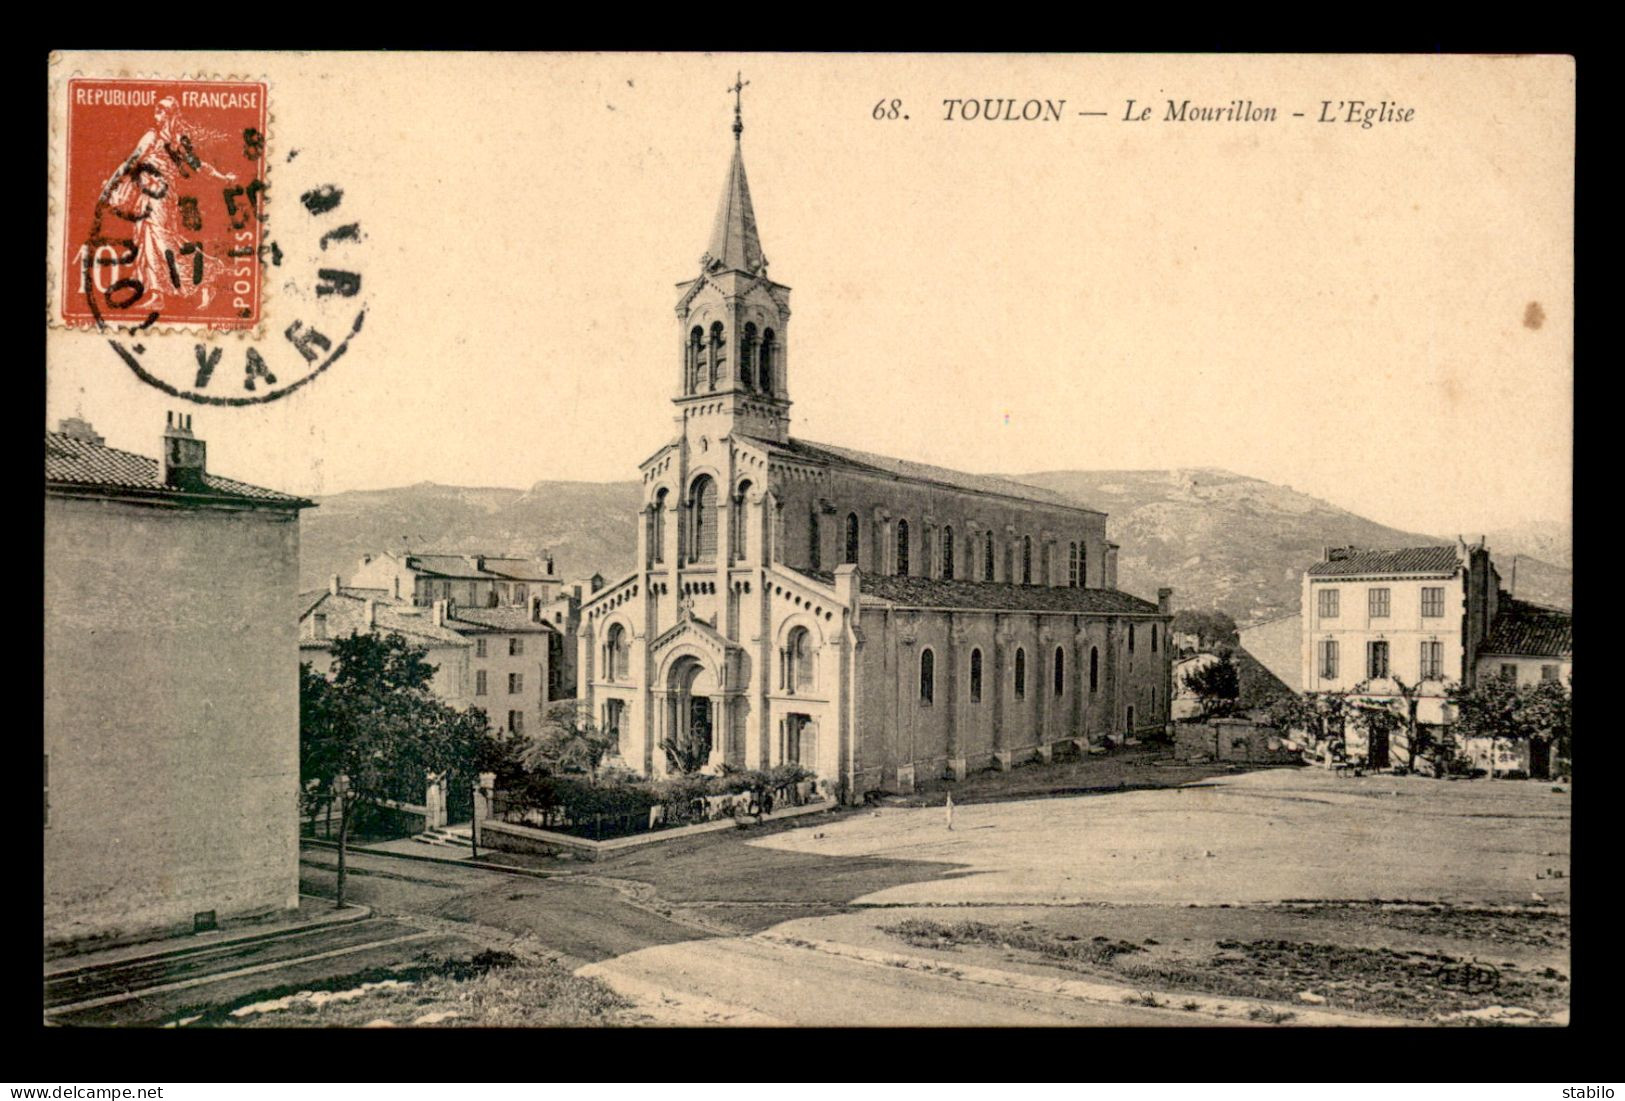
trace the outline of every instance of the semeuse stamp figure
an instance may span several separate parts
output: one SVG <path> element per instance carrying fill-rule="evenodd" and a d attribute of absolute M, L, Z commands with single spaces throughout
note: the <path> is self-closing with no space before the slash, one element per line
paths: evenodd
<path fill-rule="evenodd" d="M 264 84 L 221 81 L 74 80 L 68 87 L 66 220 L 61 318 L 69 323 L 188 326 L 218 329 L 252 328 L 260 317 L 266 91 Z"/>

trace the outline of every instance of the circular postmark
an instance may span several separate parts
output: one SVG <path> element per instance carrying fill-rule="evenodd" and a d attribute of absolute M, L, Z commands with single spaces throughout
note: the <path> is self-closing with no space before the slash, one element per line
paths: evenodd
<path fill-rule="evenodd" d="M 225 81 L 75 81 L 70 82 L 68 245 L 61 318 L 102 333 L 117 356 L 139 379 L 171 396 L 207 405 L 240 406 L 269 402 L 305 387 L 345 355 L 366 319 L 362 265 L 365 235 L 341 187 L 320 175 L 318 160 L 291 149 L 274 167 L 277 189 L 298 199 L 276 205 L 274 227 L 265 84 Z"/>

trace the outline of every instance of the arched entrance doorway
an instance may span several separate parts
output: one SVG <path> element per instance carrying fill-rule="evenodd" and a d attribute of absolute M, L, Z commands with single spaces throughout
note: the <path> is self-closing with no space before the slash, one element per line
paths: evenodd
<path fill-rule="evenodd" d="M 713 671 L 696 656 L 682 656 L 671 665 L 667 680 L 666 724 L 667 768 L 674 772 L 693 772 L 720 761 L 721 757 L 724 713 L 719 684 Z"/>

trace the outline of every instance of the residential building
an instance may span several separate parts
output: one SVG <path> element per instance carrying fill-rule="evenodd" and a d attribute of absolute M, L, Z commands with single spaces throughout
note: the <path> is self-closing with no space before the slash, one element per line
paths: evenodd
<path fill-rule="evenodd" d="M 428 607 L 438 600 L 449 600 L 464 608 L 531 607 L 534 599 L 550 604 L 559 594 L 563 583 L 550 557 L 538 562 L 527 558 L 476 553 L 424 553 L 386 551 L 362 556 L 350 580 L 355 587 L 380 589 L 394 602 Z"/>
<path fill-rule="evenodd" d="M 673 377 L 679 434 L 640 464 L 644 490 L 635 571 L 582 600 L 577 666 L 581 704 L 618 737 L 618 758 L 634 769 L 657 776 L 668 770 L 668 749 L 683 747 L 715 768 L 799 763 L 814 770 L 828 789 L 855 800 L 871 789 L 909 790 L 919 775 L 951 777 L 1164 727 L 1170 706 L 1170 589 L 1151 602 L 1116 589 L 1116 546 L 1106 539 L 1106 515 L 1044 489 L 791 436 L 789 288 L 769 277 L 743 163 L 738 115 L 732 155 L 708 248 L 696 273 L 679 285 Z"/>
<path fill-rule="evenodd" d="M 390 600 L 392 590 L 344 585 L 335 575 L 326 590 L 300 595 L 299 656 L 323 674 L 331 672 L 333 639 L 356 633 L 399 634 L 408 642 L 427 651 L 426 659 L 437 668 L 431 687 L 437 696 L 455 707 L 482 707 L 495 729 L 525 733 L 537 730 L 549 703 L 574 697 L 574 658 L 573 597 L 561 597 L 548 606 L 539 594 L 531 597 L 527 606 L 462 607 L 453 600 L 437 599 L 428 607 Z M 550 609 L 558 608 L 559 625 L 551 621 Z"/>
<path fill-rule="evenodd" d="M 1495 676 L 1510 677 L 1521 686 L 1556 680 L 1568 686 L 1572 675 L 1572 613 L 1515 599 L 1504 593 L 1499 598 L 1499 613 L 1490 632 L 1477 650 L 1477 679 Z"/>
<path fill-rule="evenodd" d="M 286 610 L 297 589 L 300 512 L 313 502 L 208 472 L 205 441 L 192 433 L 190 414 L 170 415 L 158 459 L 111 447 L 84 421 L 72 418 L 45 436 L 44 703 L 44 918 L 46 943 L 136 938 L 146 933 L 211 927 L 217 921 L 293 908 L 298 902 L 299 683 L 294 625 Z"/>
<path fill-rule="evenodd" d="M 1355 693 L 1376 698 L 1400 698 L 1407 690 L 1419 693 L 1418 722 L 1429 724 L 1446 723 L 1445 697 L 1449 684 L 1474 682 L 1478 652 L 1498 611 L 1499 577 L 1484 543 L 1444 545 L 1375 551 L 1327 547 L 1323 560 L 1308 567 L 1303 578 L 1300 655 L 1301 685 L 1305 691 Z"/>

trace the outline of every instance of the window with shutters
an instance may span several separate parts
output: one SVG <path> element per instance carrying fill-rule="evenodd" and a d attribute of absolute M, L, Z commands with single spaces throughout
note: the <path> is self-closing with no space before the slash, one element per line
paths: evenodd
<path fill-rule="evenodd" d="M 1323 588 L 1318 591 L 1318 613 L 1321 618 L 1335 618 L 1339 617 L 1340 590 L 1335 588 Z"/>
<path fill-rule="evenodd" d="M 1319 643 L 1319 662 L 1321 679 L 1336 679 L 1339 675 L 1339 649 L 1337 640 L 1324 640 Z"/>
<path fill-rule="evenodd" d="M 1421 613 L 1423 617 L 1435 618 L 1444 616 L 1444 595 L 1445 591 L 1443 587 L 1423 587 L 1421 591 Z"/>
<path fill-rule="evenodd" d="M 1384 618 L 1390 615 L 1390 589 L 1385 587 L 1379 588 L 1369 588 L 1369 615 L 1373 618 Z"/>
<path fill-rule="evenodd" d="M 1420 654 L 1419 673 L 1421 680 L 1438 679 L 1442 676 L 1443 662 L 1443 643 L 1438 641 L 1423 641 L 1420 645 Z"/>
<path fill-rule="evenodd" d="M 1368 664 L 1367 675 L 1369 679 L 1375 679 L 1386 678 L 1389 674 L 1389 644 L 1385 641 L 1372 641 L 1367 644 L 1368 656 Z"/>

